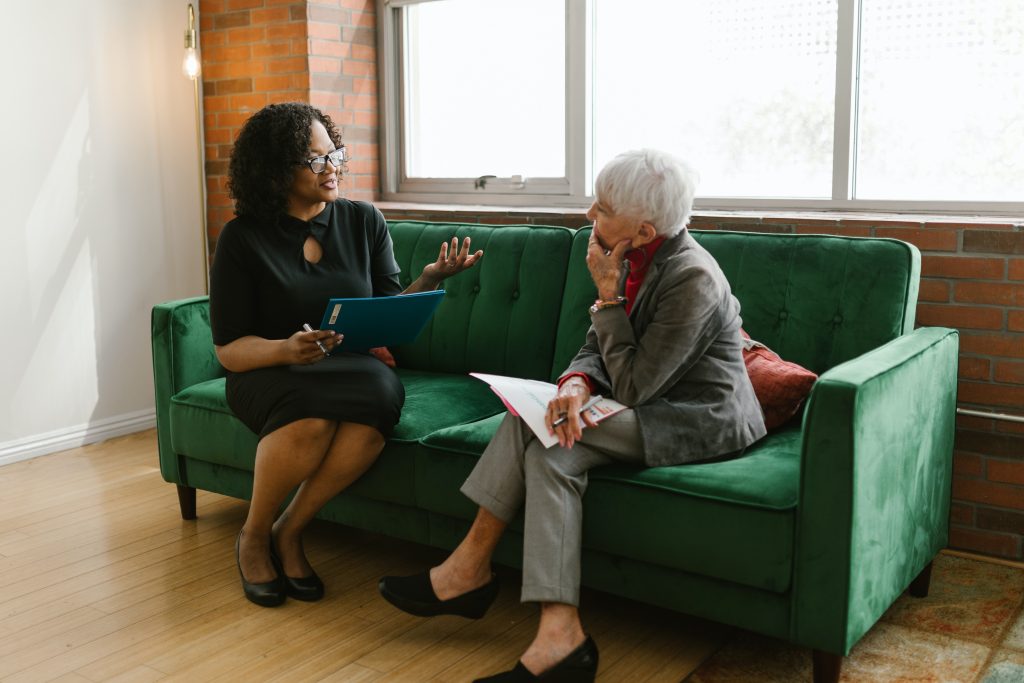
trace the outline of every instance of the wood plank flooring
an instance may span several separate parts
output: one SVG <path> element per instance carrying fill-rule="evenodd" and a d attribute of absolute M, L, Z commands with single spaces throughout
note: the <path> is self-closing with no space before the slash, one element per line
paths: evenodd
<path fill-rule="evenodd" d="M 233 541 L 246 513 L 246 502 L 199 491 L 197 521 L 180 520 L 175 487 L 159 477 L 155 432 L 151 430 L 0 468 L 0 680 L 11 683 L 49 681 L 232 681 L 457 682 L 509 668 L 531 640 L 536 626 L 536 607 L 518 603 L 519 572 L 499 569 L 504 589 L 486 618 L 475 622 L 453 617 L 418 619 L 395 610 L 378 596 L 377 583 L 382 574 L 414 572 L 444 558 L 439 550 L 321 522 L 313 523 L 306 537 L 307 553 L 329 589 L 324 601 L 312 604 L 289 601 L 282 608 L 264 609 L 248 603 L 242 595 L 233 554 Z M 602 648 L 599 681 L 680 682 L 727 639 L 728 630 L 720 626 L 593 591 L 583 592 L 584 623 Z"/>

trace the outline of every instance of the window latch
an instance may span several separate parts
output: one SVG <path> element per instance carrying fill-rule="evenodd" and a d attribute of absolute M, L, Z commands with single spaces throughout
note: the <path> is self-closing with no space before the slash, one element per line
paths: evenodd
<path fill-rule="evenodd" d="M 494 175 L 483 175 L 475 179 L 474 184 L 474 189 L 485 189 L 488 179 L 493 179 L 497 177 Z"/>

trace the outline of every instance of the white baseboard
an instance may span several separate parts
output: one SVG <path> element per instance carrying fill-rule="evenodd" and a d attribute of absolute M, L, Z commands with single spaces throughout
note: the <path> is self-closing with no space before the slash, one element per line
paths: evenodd
<path fill-rule="evenodd" d="M 0 466 L 105 440 L 111 438 L 149 429 L 155 426 L 155 410 L 149 409 L 107 418 L 84 424 L 11 441 L 0 443 Z"/>

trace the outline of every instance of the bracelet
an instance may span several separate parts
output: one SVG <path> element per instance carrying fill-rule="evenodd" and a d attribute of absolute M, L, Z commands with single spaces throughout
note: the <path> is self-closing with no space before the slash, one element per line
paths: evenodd
<path fill-rule="evenodd" d="M 618 296 L 613 299 L 607 300 L 598 299 L 590 306 L 589 310 L 591 314 L 595 314 L 600 311 L 608 308 L 625 305 L 627 301 L 626 297 L 622 296 Z"/>

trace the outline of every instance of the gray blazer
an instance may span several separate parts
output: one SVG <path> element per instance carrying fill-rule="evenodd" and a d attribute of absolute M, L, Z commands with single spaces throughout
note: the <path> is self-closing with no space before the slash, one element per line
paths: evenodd
<path fill-rule="evenodd" d="M 595 312 L 585 343 L 562 376 L 581 371 L 593 379 L 599 392 L 634 408 L 641 430 L 647 466 L 673 465 L 720 456 L 745 448 L 766 434 L 762 413 L 749 379 L 742 356 L 740 306 L 715 259 L 685 231 L 665 241 L 656 252 L 628 317 L 621 306 Z"/>

